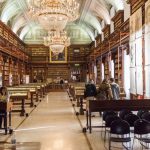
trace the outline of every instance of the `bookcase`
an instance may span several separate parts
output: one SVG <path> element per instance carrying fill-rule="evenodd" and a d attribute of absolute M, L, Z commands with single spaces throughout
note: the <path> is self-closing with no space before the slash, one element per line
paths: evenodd
<path fill-rule="evenodd" d="M 115 53 L 114 60 L 114 67 L 115 73 L 114 77 L 117 83 L 118 81 L 119 85 L 122 81 L 122 68 L 123 70 L 122 65 L 122 55 L 121 50 L 119 50 Z"/>
<path fill-rule="evenodd" d="M 105 79 L 109 79 L 109 64 L 107 56 L 104 58 L 103 57 L 104 67 L 104 77 Z"/>
<path fill-rule="evenodd" d="M 13 61 L 13 65 L 12 74 L 12 85 L 19 85 L 20 81 L 19 83 L 19 78 L 18 67 L 18 63 L 15 61 Z"/>
<path fill-rule="evenodd" d="M 36 78 L 38 81 L 38 82 L 42 82 L 46 80 L 47 76 L 47 70 L 46 66 L 44 67 L 36 67 L 32 68 L 32 78 L 33 80 L 35 76 Z"/>
<path fill-rule="evenodd" d="M 9 75 L 10 71 L 9 67 L 10 67 L 9 63 L 9 59 L 7 59 L 2 63 L 4 63 L 3 70 L 3 85 L 5 86 L 9 86 Z"/>
<path fill-rule="evenodd" d="M 54 67 L 52 66 L 48 68 L 48 78 L 57 79 L 55 78 L 60 77 L 64 79 L 68 79 L 68 74 L 69 76 L 68 69 L 65 65 L 64 68 L 62 65 L 62 68 L 60 64 L 60 66 Z"/>
<path fill-rule="evenodd" d="M 3 84 L 3 64 L 4 66 L 3 62 L 3 58 L 0 54 L 0 88 Z"/>
<path fill-rule="evenodd" d="M 80 82 L 81 80 L 81 72 L 80 68 L 72 68 L 71 71 L 71 79 L 72 81 L 76 81 Z"/>
<path fill-rule="evenodd" d="M 101 66 L 99 65 L 101 65 L 100 61 L 98 61 L 96 62 L 97 72 L 97 79 L 96 83 L 99 84 L 101 83 Z"/>
<path fill-rule="evenodd" d="M 4 72 L 3 71 L 3 58 L 0 54 L 0 73 Z"/>
<path fill-rule="evenodd" d="M 20 84 L 23 84 L 23 78 L 25 74 L 25 64 L 22 62 L 18 62 L 19 64 L 19 72 L 20 80 Z"/>

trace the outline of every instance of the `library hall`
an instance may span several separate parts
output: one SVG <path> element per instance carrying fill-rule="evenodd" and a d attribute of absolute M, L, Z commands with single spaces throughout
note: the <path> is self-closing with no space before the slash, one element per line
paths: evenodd
<path fill-rule="evenodd" d="M 150 0 L 0 0 L 0 150 L 118 150 L 143 150 L 150 149 Z"/>

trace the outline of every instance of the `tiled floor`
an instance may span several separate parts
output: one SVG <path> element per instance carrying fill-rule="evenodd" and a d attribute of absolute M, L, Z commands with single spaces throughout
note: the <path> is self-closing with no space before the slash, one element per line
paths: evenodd
<path fill-rule="evenodd" d="M 15 138 L 17 142 L 15 146 L 11 144 L 10 145 L 12 137 L 8 138 L 7 143 L 3 144 L 0 144 L 0 150 L 4 149 L 8 149 L 13 150 L 13 149 L 22 150 L 90 150 L 90 146 L 89 146 L 85 136 L 82 132 L 80 125 L 75 115 L 74 116 L 74 111 L 69 100 L 68 96 L 66 92 L 52 92 L 48 94 L 48 95 L 38 106 L 22 124 L 17 129 L 15 133 Z M 14 124 L 18 124 L 21 121 L 19 116 L 17 117 L 13 117 L 13 123 L 15 122 L 14 119 L 18 122 Z"/>

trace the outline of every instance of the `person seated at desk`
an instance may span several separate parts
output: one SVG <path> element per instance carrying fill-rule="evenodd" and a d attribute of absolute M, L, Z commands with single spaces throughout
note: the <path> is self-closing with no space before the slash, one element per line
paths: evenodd
<path fill-rule="evenodd" d="M 0 102 L 8 102 L 9 100 L 8 92 L 6 87 L 1 87 L 0 90 Z M 0 112 L 0 128 L 2 128 L 2 123 L 4 119 L 4 114 L 7 112 L 2 110 Z M 5 125 L 4 124 L 4 126 L 5 126 Z"/>

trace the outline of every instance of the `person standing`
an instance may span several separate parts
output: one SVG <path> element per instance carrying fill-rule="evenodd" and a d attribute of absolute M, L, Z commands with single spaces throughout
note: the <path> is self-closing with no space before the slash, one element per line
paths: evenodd
<path fill-rule="evenodd" d="M 105 78 L 100 85 L 97 93 L 97 97 L 95 97 L 99 100 L 108 100 L 113 98 L 112 93 L 111 87 L 107 80 Z"/>
<path fill-rule="evenodd" d="M 9 97 L 8 92 L 6 87 L 1 87 L 0 90 L 0 102 L 8 102 L 9 101 Z M 2 128 L 2 124 L 4 121 L 4 115 L 7 115 L 5 114 L 6 112 L 7 111 L 1 110 L 0 113 L 0 128 Z M 5 122 L 4 125 L 5 127 Z"/>
<path fill-rule="evenodd" d="M 37 83 L 37 79 L 36 76 L 34 76 L 33 81 L 33 83 Z"/>
<path fill-rule="evenodd" d="M 84 97 L 88 100 L 94 100 L 96 95 L 97 95 L 97 93 L 95 83 L 94 85 L 91 79 L 89 81 L 85 86 Z"/>
<path fill-rule="evenodd" d="M 116 83 L 115 82 L 114 78 L 110 78 L 110 84 L 112 92 L 113 98 L 115 100 L 121 99 L 120 98 L 120 88 L 118 84 Z"/>
<path fill-rule="evenodd" d="M 60 80 L 61 89 L 62 88 L 63 90 L 63 87 L 64 81 L 62 77 Z"/>

